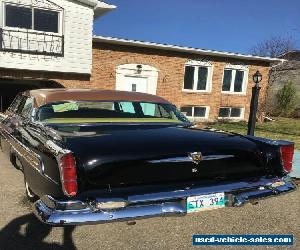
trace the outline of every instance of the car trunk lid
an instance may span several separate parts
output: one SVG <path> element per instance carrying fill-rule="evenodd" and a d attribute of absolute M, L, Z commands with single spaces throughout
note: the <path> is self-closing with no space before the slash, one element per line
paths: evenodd
<path fill-rule="evenodd" d="M 74 154 L 80 165 L 82 189 L 95 189 L 106 186 L 112 187 L 163 184 L 189 181 L 193 180 L 199 182 L 207 180 L 227 180 L 238 179 L 253 176 L 260 176 L 267 173 L 261 150 L 256 143 L 240 135 L 172 126 L 124 126 L 106 126 L 83 128 L 76 134 L 64 136 L 66 145 Z"/>

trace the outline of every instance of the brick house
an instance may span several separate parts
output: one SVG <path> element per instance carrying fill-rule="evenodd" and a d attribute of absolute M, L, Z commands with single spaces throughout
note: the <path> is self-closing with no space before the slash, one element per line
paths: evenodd
<path fill-rule="evenodd" d="M 281 60 L 277 59 L 223 52 L 146 42 L 95 36 L 93 40 L 93 63 L 91 79 L 86 83 L 88 87 L 146 92 L 159 95 L 169 100 L 177 106 L 192 120 L 214 120 L 221 118 L 240 120 L 248 119 L 252 85 L 252 76 L 258 69 L 263 75 L 260 103 L 265 104 L 266 90 L 268 83 L 270 64 Z"/>
<path fill-rule="evenodd" d="M 2 45 L 0 49 L 0 97 L 2 101 L 2 109 L 5 109 L 17 92 L 24 89 L 52 87 L 85 88 L 113 89 L 143 92 L 160 95 L 175 104 L 193 120 L 215 120 L 219 118 L 242 120 L 248 118 L 252 83 L 252 75 L 258 70 L 262 73 L 263 77 L 260 99 L 261 106 L 264 106 L 269 73 L 271 63 L 280 63 L 278 59 L 178 46 L 104 37 L 96 36 L 92 37 L 92 23 L 94 19 L 115 7 L 96 0 L 58 0 L 49 2 L 45 0 L 34 1 L 22 0 L 31 2 L 23 5 L 18 0 L 13 6 L 0 0 L 4 6 L 3 10 L 7 12 L 1 31 Z M 18 11 L 26 17 L 25 12 L 29 9 L 41 19 L 31 20 L 24 26 L 24 21 L 7 20 L 9 12 Z M 19 46 L 20 42 L 10 43 L 9 37 L 17 37 L 25 44 Z M 50 27 L 44 24 L 42 20 L 54 20 L 55 25 Z M 50 13 L 39 13 L 40 9 L 48 9 Z M 48 41 L 41 46 L 38 41 Z M 28 46 L 30 40 L 33 44 Z M 41 24 L 34 25 L 40 21 Z"/>

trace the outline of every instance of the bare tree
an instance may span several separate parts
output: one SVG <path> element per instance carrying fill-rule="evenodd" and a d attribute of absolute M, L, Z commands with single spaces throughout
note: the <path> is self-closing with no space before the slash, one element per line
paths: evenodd
<path fill-rule="evenodd" d="M 296 48 L 296 43 L 292 37 L 273 36 L 275 37 L 271 37 L 271 38 L 259 43 L 250 49 L 250 53 L 254 55 L 263 56 L 276 57 L 288 51 L 293 50 Z"/>

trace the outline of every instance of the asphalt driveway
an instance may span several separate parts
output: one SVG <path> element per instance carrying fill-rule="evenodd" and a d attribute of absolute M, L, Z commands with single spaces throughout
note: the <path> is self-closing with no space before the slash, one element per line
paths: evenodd
<path fill-rule="evenodd" d="M 21 172 L 15 170 L 0 152 L 0 250 L 14 249 L 115 249 L 186 249 L 201 248 L 192 246 L 192 234 L 293 234 L 297 242 L 300 238 L 300 190 L 281 196 L 261 201 L 256 205 L 248 204 L 239 208 L 228 208 L 193 214 L 183 217 L 156 218 L 140 220 L 133 227 L 123 222 L 89 226 L 54 228 L 41 224 L 31 213 L 30 205 L 24 195 L 23 180 Z M 224 247 L 201 247 L 205 249 L 224 249 Z M 256 247 L 253 249 L 266 249 L 266 247 Z M 297 249 L 296 244 L 289 249 Z M 232 247 L 227 249 L 242 249 Z"/>

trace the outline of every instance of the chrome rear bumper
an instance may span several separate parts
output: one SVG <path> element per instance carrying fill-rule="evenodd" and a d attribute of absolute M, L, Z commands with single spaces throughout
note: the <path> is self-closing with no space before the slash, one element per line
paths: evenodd
<path fill-rule="evenodd" d="M 249 201 L 276 195 L 294 190 L 296 186 L 288 176 L 283 178 L 274 178 L 270 179 L 264 178 L 254 182 L 247 181 L 203 187 L 189 188 L 167 192 L 152 193 L 140 195 L 133 195 L 126 197 L 109 199 L 109 201 L 125 202 L 127 206 L 116 209 L 100 209 L 95 205 L 104 201 L 99 198 L 95 201 L 90 202 L 76 201 L 60 201 L 56 200 L 50 196 L 44 196 L 33 205 L 34 213 L 41 222 L 55 226 L 90 224 L 95 224 L 123 220 L 135 220 L 141 218 L 158 216 L 181 215 L 186 214 L 186 197 L 221 192 L 225 192 L 226 206 L 240 206 Z"/>

